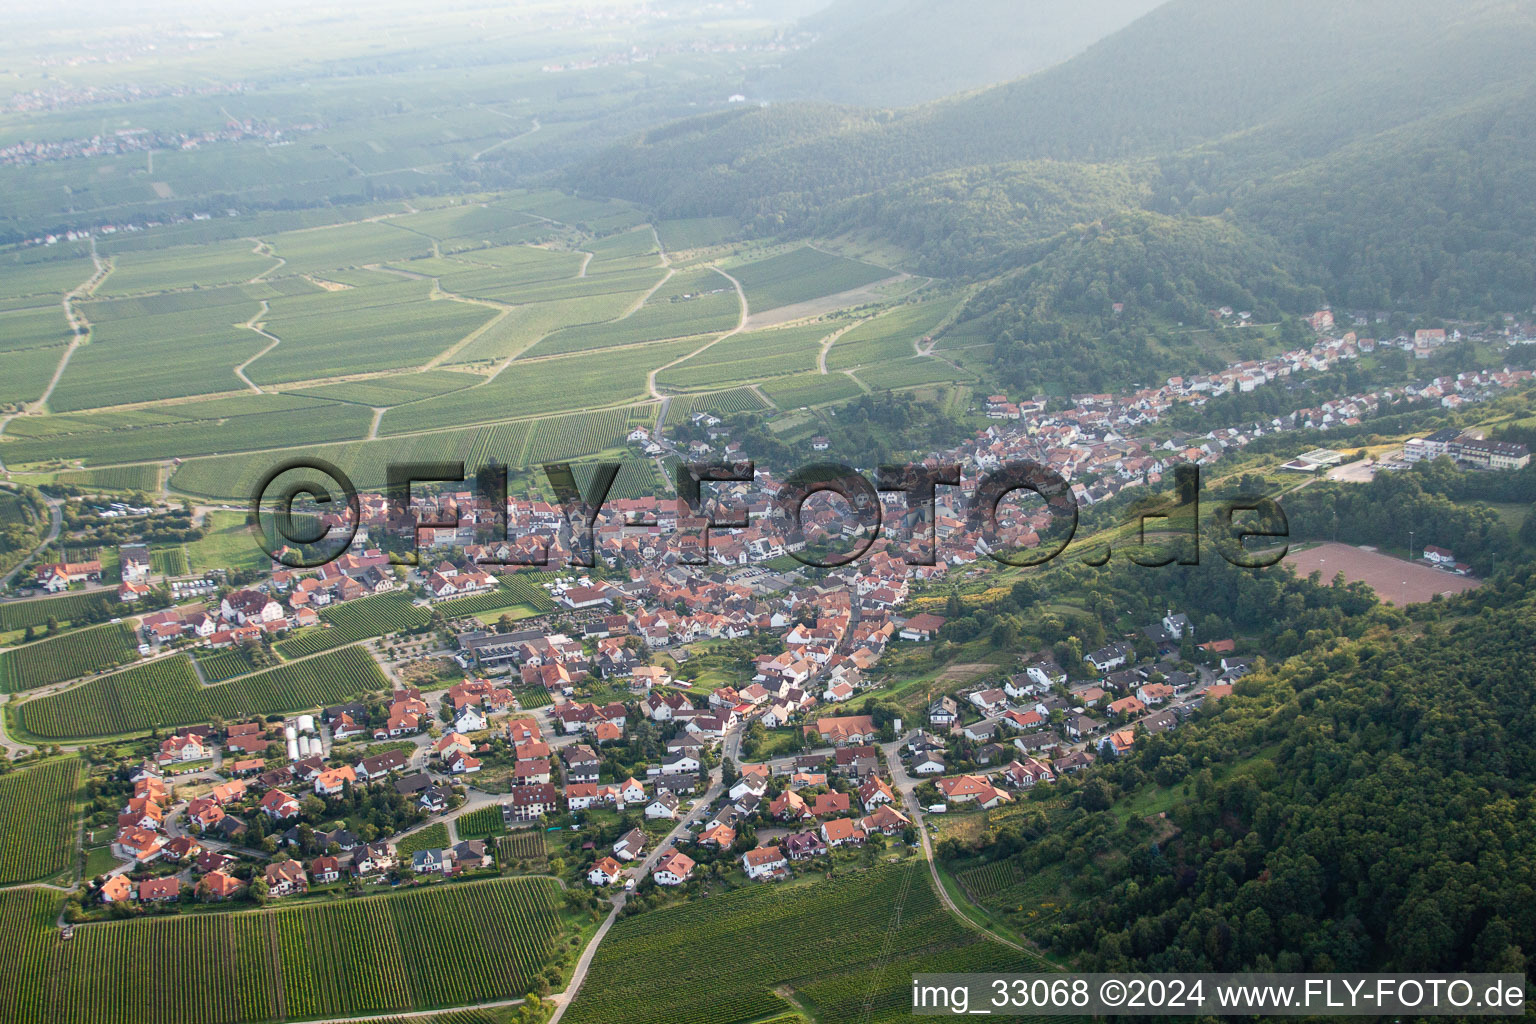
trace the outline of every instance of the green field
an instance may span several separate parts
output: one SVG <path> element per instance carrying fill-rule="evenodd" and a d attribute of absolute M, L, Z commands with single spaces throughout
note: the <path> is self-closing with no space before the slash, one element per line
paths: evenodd
<path fill-rule="evenodd" d="M 70 624 L 93 609 L 104 609 L 108 603 L 108 593 L 76 593 L 36 599 L 0 603 L 0 632 L 23 630 L 29 627 L 44 627 L 51 618 L 62 624 Z"/>
<path fill-rule="evenodd" d="M 0 312 L 0 353 L 26 349 L 49 348 L 55 349 L 55 356 L 60 355 L 56 347 L 69 343 L 73 335 L 61 308 L 57 303 L 44 308 L 29 308 L 12 311 Z"/>
<path fill-rule="evenodd" d="M 379 283 L 337 291 L 328 291 L 273 300 L 264 321 L 266 330 L 282 342 L 247 368 L 246 374 L 257 383 L 277 383 L 422 365 L 496 316 L 495 311 L 484 306 L 431 297 L 431 282 L 403 280 L 392 275 L 376 274 Z"/>
<path fill-rule="evenodd" d="M 637 349 L 576 354 L 514 364 L 487 383 L 464 391 L 407 405 L 384 414 L 380 434 L 395 433 L 607 407 L 637 402 L 646 394 L 646 373 L 698 348 L 699 342 L 691 338 L 679 341 L 657 342 Z"/>
<path fill-rule="evenodd" d="M 855 373 L 859 380 L 874 391 L 896 389 L 940 382 L 959 381 L 971 381 L 975 379 L 974 374 L 958 369 L 939 359 L 931 357 L 911 357 L 903 359 L 859 368 Z"/>
<path fill-rule="evenodd" d="M 48 879 L 69 868 L 73 862 L 78 820 L 78 804 L 85 765 L 78 757 L 55 758 L 35 766 L 0 776 L 0 848 L 5 852 L 0 858 L 0 886 Z"/>
<path fill-rule="evenodd" d="M 471 615 L 486 615 L 494 620 L 496 616 L 487 614 L 522 607 L 535 614 L 546 612 L 555 607 L 548 593 L 527 577 L 515 573 L 502 577 L 503 586 L 487 593 L 452 599 L 434 605 L 437 609 L 450 618 Z"/>
<path fill-rule="evenodd" d="M 258 544 L 250 526 L 245 523 L 246 513 L 217 510 L 208 512 L 209 532 L 201 539 L 185 546 L 192 572 L 200 572 L 220 568 L 263 568 L 271 564 L 270 559 Z M 250 490 L 243 492 L 231 491 L 229 496 L 249 498 Z M 255 470 L 252 479 L 272 466 L 268 461 L 264 468 Z M 185 463 L 183 469 L 216 459 Z"/>
<path fill-rule="evenodd" d="M 667 1024 L 674 1021 L 708 1020 L 720 1024 L 753 1021 L 783 1012 L 787 1006 L 771 990 L 785 985 L 825 1023 L 909 1020 L 912 971 L 1039 970 L 1014 951 L 983 939 L 951 918 L 940 903 L 920 859 L 903 865 L 884 866 L 795 887 L 755 886 L 618 920 L 599 949 L 586 982 L 566 1017 L 574 1024 Z M 668 979 L 666 999 L 651 996 L 660 977 Z"/>
<path fill-rule="evenodd" d="M 658 374 L 658 384 L 667 388 L 688 389 L 720 387 L 736 383 L 758 381 L 784 375 L 816 370 L 818 354 L 823 340 L 837 328 L 833 324 L 813 323 L 808 325 L 739 333 L 721 341 L 695 356 Z"/>
<path fill-rule="evenodd" d="M 665 220 L 656 225 L 658 234 L 666 249 L 674 252 L 715 245 L 725 241 L 739 231 L 740 227 L 735 218 L 724 216 Z"/>
<path fill-rule="evenodd" d="M 430 613 L 427 609 L 414 605 L 409 595 L 403 592 L 394 592 L 359 599 L 320 610 L 322 625 L 310 627 L 274 644 L 274 649 L 285 658 L 295 658 L 362 640 L 420 627 L 430 619 Z"/>
<path fill-rule="evenodd" d="M 406 259 L 431 253 L 431 242 L 420 234 L 396 228 L 382 221 L 345 224 L 314 230 L 306 230 L 267 235 L 264 239 L 280 257 L 287 261 L 281 272 L 286 275 L 310 273 L 325 279 L 326 271 Z"/>
<path fill-rule="evenodd" d="M 210 683 L 217 683 L 253 672 L 256 668 L 249 648 L 245 644 L 236 647 L 219 650 L 204 648 L 194 648 L 193 656 L 199 670 L 205 680 Z"/>
<path fill-rule="evenodd" d="M 11 405 L 24 405 L 34 401 L 40 397 L 56 369 L 64 352 L 63 347 L 27 349 L 0 353 L 0 406 Z"/>
<path fill-rule="evenodd" d="M 496 842 L 498 863 L 504 870 L 516 867 L 519 861 L 531 871 L 541 871 L 547 869 L 548 853 L 547 844 L 542 830 L 535 828 L 521 828 L 498 838 Z"/>
<path fill-rule="evenodd" d="M 375 407 L 388 407 L 456 391 L 480 382 L 481 378 L 475 375 L 450 371 L 426 371 L 400 374 L 296 390 L 287 393 Z"/>
<path fill-rule="evenodd" d="M 20 1024 L 227 1024 L 393 1012 L 498 1001 L 522 996 L 552 959 L 562 929 L 556 910 L 558 892 L 552 880 L 515 878 L 427 888 L 411 892 L 256 912 L 161 917 L 81 926 L 66 943 L 53 925 L 58 896 L 39 889 L 0 892 L 0 964 L 18 982 L 0 996 L 0 1018 Z M 145 985 L 146 971 L 160 981 Z"/>
<path fill-rule="evenodd" d="M 668 406 L 667 423 L 685 422 L 693 413 L 703 412 L 724 416 L 746 411 L 760 411 L 767 408 L 766 404 L 750 387 L 741 387 L 727 390 L 703 394 L 683 395 L 672 398 Z"/>
<path fill-rule="evenodd" d="M 94 301 L 82 304 L 82 312 L 92 324 L 91 343 L 77 350 L 49 402 L 50 410 L 59 412 L 245 389 L 232 370 L 268 344 L 259 334 L 239 326 L 260 312 L 259 300 L 277 292 L 269 286 L 257 285 L 179 292 L 145 298 Z M 159 458 L 176 453 L 160 451 Z"/>
<path fill-rule="evenodd" d="M 758 312 L 846 291 L 892 276 L 894 271 L 863 262 L 829 254 L 806 245 L 786 253 L 730 269 L 730 273 L 742 284 L 751 310 Z"/>
<path fill-rule="evenodd" d="M 210 244 L 125 253 L 114 257 L 112 272 L 96 291 L 97 296 L 107 297 L 186 289 L 194 286 L 205 288 L 246 281 L 281 265 L 275 260 L 255 253 L 253 243 L 248 240 L 232 240 Z"/>
<path fill-rule="evenodd" d="M 160 488 L 161 466 L 154 464 L 142 464 L 90 470 L 60 472 L 56 477 L 56 482 L 86 488 L 98 488 L 117 491 L 138 491 L 152 494 Z"/>
<path fill-rule="evenodd" d="M 710 270 L 680 271 L 665 282 L 640 306 L 622 318 L 607 323 L 575 327 L 553 333 L 523 353 L 525 358 L 724 332 L 736 326 L 740 318 L 740 303 L 733 286 L 721 275 Z"/>
<path fill-rule="evenodd" d="M 364 436 L 372 419 L 371 411 L 363 407 L 294 396 L 249 394 L 211 400 L 108 413 L 80 414 L 20 419 L 9 424 L 3 449 L 7 464 L 78 459 L 88 463 L 151 462 L 222 452 L 245 451 L 304 445 Z M 147 475 L 154 466 L 135 470 Z"/>
<path fill-rule="evenodd" d="M 201 685 L 187 656 L 181 655 L 117 672 L 58 693 L 30 700 L 13 709 L 17 730 L 43 740 L 71 742 L 209 722 L 217 717 L 232 721 L 251 716 L 307 710 L 388 688 L 389 682 L 372 658 L 360 648 L 348 647 L 213 686 Z"/>
<path fill-rule="evenodd" d="M 460 839 L 471 839 L 486 838 L 504 833 L 506 829 L 501 807 L 493 805 L 477 809 L 459 817 L 456 822 L 456 831 Z"/>
<path fill-rule="evenodd" d="M 842 373 L 819 374 L 808 373 L 776 379 L 763 384 L 761 389 L 781 410 L 832 402 L 854 397 L 863 393 L 858 384 Z"/>
<path fill-rule="evenodd" d="M 904 305 L 859 324 L 839 337 L 828 352 L 827 363 L 829 369 L 844 369 L 862 365 L 879 364 L 912 356 L 916 350 L 915 345 L 942 321 L 957 304 L 954 300 L 939 299 Z"/>
<path fill-rule="evenodd" d="M 396 844 L 397 850 L 402 860 L 408 862 L 410 855 L 420 850 L 447 848 L 450 844 L 449 834 L 445 823 L 437 822 L 419 829 L 399 839 Z"/>
<path fill-rule="evenodd" d="M 46 639 L 0 653 L 0 692 L 8 693 L 31 689 L 76 678 L 135 660 L 138 656 L 133 630 L 125 623 L 108 623 Z"/>

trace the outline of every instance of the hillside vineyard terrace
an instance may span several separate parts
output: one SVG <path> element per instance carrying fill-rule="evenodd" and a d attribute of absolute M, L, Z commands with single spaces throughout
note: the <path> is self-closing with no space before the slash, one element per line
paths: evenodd
<path fill-rule="evenodd" d="M 963 478 L 958 464 L 882 465 L 874 482 L 847 464 L 818 461 L 793 471 L 773 492 L 774 515 L 758 521 L 783 523 L 786 553 L 805 566 L 829 568 L 850 564 L 864 555 L 879 537 L 883 523 L 880 493 L 903 493 L 913 545 L 901 552 L 907 565 L 935 565 L 937 548 L 936 494 L 939 486 L 960 487 Z M 358 490 L 339 466 L 310 457 L 287 461 L 265 474 L 252 495 L 251 520 L 259 545 L 277 562 L 295 568 L 314 568 L 336 559 L 349 547 L 361 520 Z M 1041 566 L 1063 554 L 1078 527 L 1078 503 L 1068 482 L 1054 469 L 1032 460 L 1016 460 L 986 472 L 976 482 L 966 504 L 966 527 L 979 533 L 990 559 L 1014 567 Z M 1134 525 L 1139 544 L 1127 555 L 1133 563 L 1149 567 L 1200 562 L 1200 467 L 1186 464 L 1175 469 L 1175 501 L 1152 507 L 1138 507 L 1126 525 Z M 753 460 L 682 463 L 676 467 L 677 512 L 673 532 L 694 538 L 678 558 L 682 565 L 709 565 L 709 530 L 748 528 L 747 511 L 732 516 L 706 507 L 704 483 L 754 483 L 758 475 Z M 1278 563 L 1288 551 L 1283 543 L 1260 552 L 1248 550 L 1248 540 L 1283 541 L 1290 534 L 1282 508 L 1270 497 L 1242 495 L 1215 502 L 1206 522 L 1222 558 L 1241 568 L 1264 568 Z M 623 463 L 596 462 L 585 489 L 578 484 L 571 462 L 542 465 L 572 542 L 569 565 L 595 566 L 594 529 Z M 390 554 L 395 564 L 419 564 L 418 541 L 423 528 L 458 528 L 460 519 L 423 520 L 411 500 L 412 484 L 465 482 L 463 462 L 391 464 L 386 471 L 387 524 L 390 535 L 409 539 L 408 552 Z M 490 514 L 476 522 L 477 540 L 492 542 L 531 536 L 539 542 L 513 557 L 478 559 L 484 565 L 547 566 L 550 560 L 547 532 L 510 533 L 507 467 L 493 462 L 475 472 L 475 503 Z M 853 550 L 824 553 L 806 550 L 801 520 L 804 503 L 819 491 L 841 496 L 854 523 L 842 533 L 858 540 Z M 1019 490 L 1041 497 L 1051 521 L 1040 546 L 1014 549 L 999 541 L 1001 500 Z M 1180 544 L 1146 548 L 1147 523 L 1155 520 L 1157 533 L 1175 536 Z M 1103 564 L 1111 555 L 1107 544 L 1082 557 L 1087 564 Z M 1256 520 L 1239 526 L 1234 516 L 1250 512 Z M 625 525 L 657 528 L 661 522 L 629 522 Z M 298 475 L 279 487 L 278 479 Z M 315 521 L 314 512 L 332 513 Z"/>

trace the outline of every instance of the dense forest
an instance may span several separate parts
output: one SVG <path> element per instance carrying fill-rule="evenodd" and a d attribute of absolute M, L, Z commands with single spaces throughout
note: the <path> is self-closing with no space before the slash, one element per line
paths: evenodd
<path fill-rule="evenodd" d="M 1172 251 L 1182 250 L 1216 218 L 1238 260 L 1227 273 L 1263 299 L 1292 312 L 1315 306 L 1318 294 L 1353 308 L 1423 309 L 1455 314 L 1528 308 L 1536 298 L 1536 127 L 1528 116 L 1536 85 L 1527 55 L 1536 41 L 1536 10 L 1495 0 L 1325 3 L 1320 0 L 1264 0 L 1236 5 L 1214 0 L 1172 0 L 1074 58 L 1047 70 L 978 92 L 898 111 L 793 102 L 716 113 L 666 126 L 609 149 L 563 175 L 562 184 L 584 191 L 633 199 L 668 217 L 730 214 L 759 236 L 873 232 L 921 253 L 914 268 L 930 274 L 977 276 L 1030 265 L 1058 247 L 1039 245 L 1063 231 L 1133 212 L 1155 212 L 1163 219 L 1140 222 L 1139 235 Z M 1222 304 L 1231 280 L 1153 281 L 1205 305 Z"/>
<path fill-rule="evenodd" d="M 1526 565 L 1465 596 L 1415 609 L 1416 626 L 1390 632 L 1383 608 L 1366 613 L 1364 633 L 1311 642 L 1297 656 L 1243 679 L 1234 694 L 1184 728 L 1149 738 L 1084 784 L 1068 783 L 1071 807 L 1052 821 L 1038 812 L 969 850 L 949 843 L 943 852 L 958 863 L 1009 858 L 1026 874 L 1061 869 L 1069 879 L 1074 899 L 1037 935 L 1046 946 L 1093 970 L 1525 970 L 1525 951 L 1536 948 L 1536 745 L 1536 696 L 1529 684 L 1530 637 L 1536 626 L 1536 572 Z M 1159 787 L 1183 790 L 1164 817 L 1108 814 L 1107 809 Z"/>

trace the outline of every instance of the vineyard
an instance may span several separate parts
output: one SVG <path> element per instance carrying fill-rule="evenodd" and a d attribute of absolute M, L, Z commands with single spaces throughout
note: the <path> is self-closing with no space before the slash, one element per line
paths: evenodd
<path fill-rule="evenodd" d="M 181 576 L 190 575 L 192 571 L 189 557 L 184 547 L 174 547 L 153 549 L 150 553 L 150 567 L 152 573 L 167 576 Z"/>
<path fill-rule="evenodd" d="M 723 1024 L 755 1020 L 782 1012 L 786 1007 L 771 991 L 782 984 L 809 995 L 817 1008 L 817 1019 L 828 1024 L 865 1020 L 906 1020 L 910 1014 L 909 987 L 913 964 L 940 964 L 919 970 L 1021 969 L 1020 954 L 984 939 L 959 924 L 941 906 L 920 860 L 901 866 L 885 866 L 789 889 L 765 886 L 733 891 L 701 903 L 688 903 L 618 920 L 597 953 L 585 985 L 567 1015 L 572 1024 L 655 1024 L 706 1019 Z M 657 978 L 668 980 L 667 999 L 653 998 Z"/>
<path fill-rule="evenodd" d="M 140 464 L 99 469 L 62 472 L 56 478 L 58 483 L 87 488 L 101 488 L 109 490 L 153 492 L 159 489 L 160 469 L 159 464 Z"/>
<path fill-rule="evenodd" d="M 386 688 L 390 684 L 368 653 L 360 648 L 350 647 L 213 686 L 201 686 L 187 656 L 178 656 L 127 669 L 57 693 L 27 701 L 14 710 L 19 731 L 45 741 L 66 742 L 209 722 L 216 717 L 233 720 L 248 716 L 307 710 Z"/>
<path fill-rule="evenodd" d="M 52 926 L 57 898 L 35 889 L 0 892 L 0 963 L 14 982 L 0 998 L 0 1019 L 27 1024 L 220 1024 L 396 1012 L 516 998 L 526 993 L 551 958 L 560 931 L 554 883 L 540 879 L 502 879 L 301 907 L 252 912 L 153 918 L 80 926 L 66 943 Z"/>
<path fill-rule="evenodd" d="M 79 758 L 70 757 L 45 762 L 35 767 L 0 776 L 0 851 L 0 884 L 8 885 L 49 878 L 68 868 L 73 860 L 77 819 L 76 805 L 82 783 L 83 763 Z"/>
<path fill-rule="evenodd" d="M 990 896 L 1019 882 L 1024 875 L 1016 862 L 1009 860 L 1002 860 L 960 872 L 956 877 L 969 898 L 977 902 L 985 901 Z"/>
<path fill-rule="evenodd" d="M 61 623 L 71 623 L 107 604 L 106 596 L 99 594 L 80 593 L 61 596 L 14 602 L 0 603 L 0 631 L 6 632 L 45 626 L 51 618 Z"/>
<path fill-rule="evenodd" d="M 503 870 L 522 864 L 531 872 L 542 872 L 548 868 L 547 846 L 542 830 L 523 828 L 497 838 L 497 859 Z"/>
<path fill-rule="evenodd" d="M 252 659 L 252 653 L 245 645 L 217 651 L 199 648 L 192 652 L 204 680 L 210 683 L 222 682 L 255 671 L 256 667 Z"/>
<path fill-rule="evenodd" d="M 397 592 L 360 599 L 325 609 L 320 612 L 323 625 L 302 631 L 273 645 L 284 658 L 297 658 L 362 640 L 422 627 L 430 620 L 430 611 L 415 605 L 407 593 Z"/>
<path fill-rule="evenodd" d="M 554 606 L 549 594 L 537 582 L 543 575 L 513 573 L 499 577 L 503 587 L 492 591 L 444 601 L 435 606 L 445 615 L 451 618 L 497 611 L 520 606 L 527 606 L 537 613 L 549 612 Z"/>
<path fill-rule="evenodd" d="M 15 692 L 53 684 L 126 663 L 138 657 L 131 627 L 122 623 L 111 623 L 61 635 L 9 650 L 0 653 L 0 692 Z"/>
<path fill-rule="evenodd" d="M 479 839 L 501 834 L 505 831 L 505 824 L 501 808 L 497 805 L 491 805 L 468 812 L 457 819 L 456 830 L 460 839 Z"/>
<path fill-rule="evenodd" d="M 438 822 L 426 826 L 408 834 L 398 840 L 396 845 L 399 856 L 403 861 L 417 851 L 431 849 L 441 849 L 450 846 L 449 834 L 445 824 Z"/>

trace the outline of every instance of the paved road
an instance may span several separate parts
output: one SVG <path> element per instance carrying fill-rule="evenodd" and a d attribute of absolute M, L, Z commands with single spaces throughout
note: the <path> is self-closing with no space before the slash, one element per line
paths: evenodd
<path fill-rule="evenodd" d="M 44 501 L 50 511 L 51 523 L 49 531 L 39 544 L 19 563 L 0 579 L 0 590 L 7 588 L 21 571 L 34 562 L 41 552 L 54 542 L 59 536 L 62 527 L 61 500 L 45 496 Z"/>
<path fill-rule="evenodd" d="M 725 759 L 736 761 L 740 740 L 740 730 L 736 729 L 727 734 L 723 747 L 722 765 L 710 770 L 711 784 L 703 795 L 696 799 L 687 812 L 680 815 L 677 825 L 655 845 L 650 854 L 627 873 L 637 878 L 642 878 L 653 869 L 659 859 L 686 830 L 687 823 L 693 819 L 696 813 L 710 806 L 724 790 L 723 779 L 723 764 Z M 627 902 L 627 894 L 621 891 L 613 899 L 613 907 L 578 960 L 570 982 L 565 990 L 551 997 L 556 1009 L 547 1024 L 558 1024 L 566 1009 L 578 994 L 598 948 Z"/>
<path fill-rule="evenodd" d="M 942 884 L 928 829 L 915 793 L 918 782 L 908 774 L 899 756 L 904 739 L 880 745 L 890 770 L 894 787 L 901 795 L 908 814 L 919 834 L 924 856 L 927 862 L 933 885 L 941 900 L 951 913 L 967 926 L 1001 943 L 1021 952 L 1028 952 L 1022 945 L 998 935 L 972 919 L 955 902 Z"/>

